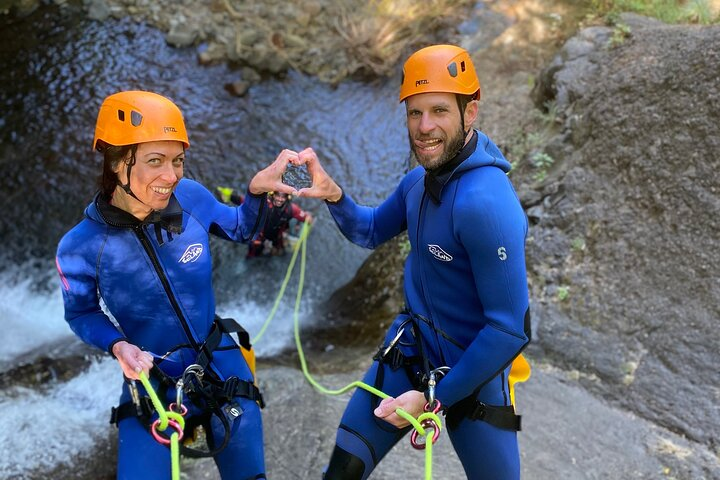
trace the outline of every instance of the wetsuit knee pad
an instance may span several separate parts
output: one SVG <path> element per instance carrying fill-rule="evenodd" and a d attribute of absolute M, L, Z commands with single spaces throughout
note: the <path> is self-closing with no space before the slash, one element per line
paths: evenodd
<path fill-rule="evenodd" d="M 324 473 L 323 478 L 327 480 L 364 480 L 369 476 L 375 465 L 374 456 L 371 448 L 366 439 L 356 433 L 347 431 L 341 427 L 338 431 L 336 444 L 331 457 L 329 465 Z"/>
<path fill-rule="evenodd" d="M 365 464 L 360 458 L 348 452 L 336 445 L 333 451 L 330 462 L 322 477 L 325 480 L 359 480 L 365 478 Z"/>

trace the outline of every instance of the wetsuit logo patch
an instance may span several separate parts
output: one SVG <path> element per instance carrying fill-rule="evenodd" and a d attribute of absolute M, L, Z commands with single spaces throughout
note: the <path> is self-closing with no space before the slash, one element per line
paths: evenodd
<path fill-rule="evenodd" d="M 428 245 L 428 251 L 437 259 L 442 261 L 449 262 L 453 260 L 453 257 L 442 249 L 439 245 Z"/>
<path fill-rule="evenodd" d="M 184 264 L 193 262 L 197 260 L 201 255 L 203 251 L 203 245 L 198 243 L 188 246 L 181 258 L 180 258 L 179 262 Z"/>

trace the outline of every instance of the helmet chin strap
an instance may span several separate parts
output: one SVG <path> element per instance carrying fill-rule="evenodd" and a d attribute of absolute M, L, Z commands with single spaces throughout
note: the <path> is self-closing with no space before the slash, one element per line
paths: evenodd
<path fill-rule="evenodd" d="M 126 194 L 132 197 L 144 205 L 150 207 L 150 206 L 138 198 L 132 191 L 130 187 L 130 179 L 132 168 L 135 162 L 134 154 L 131 159 L 131 163 L 127 164 L 127 183 L 123 184 L 118 178 L 118 184 L 123 190 Z"/>

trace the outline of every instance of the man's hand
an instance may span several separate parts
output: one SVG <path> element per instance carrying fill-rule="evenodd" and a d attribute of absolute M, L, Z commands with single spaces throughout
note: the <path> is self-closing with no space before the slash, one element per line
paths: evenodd
<path fill-rule="evenodd" d="M 393 399 L 392 397 L 384 399 L 374 411 L 375 416 L 382 419 L 398 428 L 402 428 L 410 424 L 409 422 L 395 413 L 396 408 L 401 408 L 416 418 L 423 413 L 425 404 L 427 403 L 423 393 L 415 390 L 410 390 Z"/>
<path fill-rule="evenodd" d="M 125 341 L 121 341 L 113 345 L 112 351 L 119 362 L 125 376 L 129 379 L 134 380 L 139 379 L 139 373 L 143 370 L 147 376 L 153 365 L 153 358 L 151 354 L 143 351 L 136 346 Z"/>
<path fill-rule="evenodd" d="M 298 157 L 301 164 L 305 164 L 312 179 L 312 186 L 308 188 L 303 188 L 298 191 L 297 196 L 313 198 L 318 198 L 334 202 L 339 201 L 342 196 L 342 190 L 332 178 L 326 173 L 313 149 L 309 147 L 299 153 Z"/>
<path fill-rule="evenodd" d="M 282 182 L 282 176 L 286 169 L 288 164 L 300 165 L 301 163 L 297 152 L 285 148 L 278 156 L 273 163 L 256 174 L 251 181 L 248 187 L 249 191 L 256 195 L 272 191 L 285 193 L 294 195 L 298 193 L 293 187 Z"/>

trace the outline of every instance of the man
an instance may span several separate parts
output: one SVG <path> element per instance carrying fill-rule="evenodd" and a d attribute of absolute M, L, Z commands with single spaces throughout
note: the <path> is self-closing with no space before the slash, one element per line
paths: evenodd
<path fill-rule="evenodd" d="M 303 210 L 292 202 L 292 196 L 283 192 L 269 192 L 267 199 L 268 213 L 262 231 L 249 243 L 247 258 L 261 256 L 266 253 L 275 256 L 285 255 L 285 240 L 290 228 L 290 223 L 294 218 L 298 222 L 295 226 L 295 231 L 299 230 L 300 223 L 305 222 L 312 223 L 313 219 L 312 214 Z M 218 196 L 223 202 L 238 205 L 243 203 L 244 197 L 232 189 L 218 186 L 216 190 Z"/>
<path fill-rule="evenodd" d="M 366 479 L 380 460 L 409 431 L 408 423 L 394 412 L 399 407 L 417 417 L 425 407 L 435 408 L 440 401 L 451 440 L 469 479 L 518 479 L 520 472 L 517 432 L 521 428 L 513 407 L 511 364 L 527 365 L 519 355 L 530 339 L 528 296 L 524 252 L 527 220 L 507 175 L 511 165 L 485 134 L 471 127 L 477 117 L 480 86 L 472 61 L 465 49 L 450 45 L 437 45 L 418 50 L 405 62 L 399 100 L 406 105 L 408 135 L 412 153 L 420 166 L 407 173 L 391 196 L 376 208 L 360 206 L 325 172 L 312 148 L 298 153 L 313 179 L 313 187 L 301 189 L 298 195 L 325 199 L 342 233 L 353 242 L 371 249 L 407 229 L 412 249 L 405 263 L 404 284 L 406 306 L 393 323 L 364 380 L 392 396 L 382 401 L 360 388 L 353 394 L 341 421 L 325 479 Z"/>

